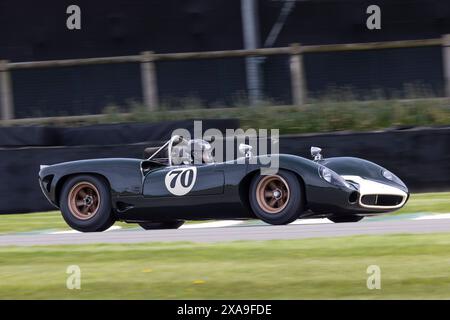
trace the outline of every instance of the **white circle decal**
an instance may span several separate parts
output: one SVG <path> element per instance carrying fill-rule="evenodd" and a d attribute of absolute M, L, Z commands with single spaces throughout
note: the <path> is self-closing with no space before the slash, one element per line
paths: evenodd
<path fill-rule="evenodd" d="M 177 196 L 181 196 L 186 194 L 191 191 L 195 183 L 197 175 L 197 167 L 188 167 L 184 168 L 178 168 L 170 171 L 166 174 L 165 179 L 165 185 L 169 192 Z"/>

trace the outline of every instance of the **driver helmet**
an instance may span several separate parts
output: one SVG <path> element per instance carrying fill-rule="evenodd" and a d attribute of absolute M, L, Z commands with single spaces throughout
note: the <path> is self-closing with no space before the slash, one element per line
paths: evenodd
<path fill-rule="evenodd" d="M 191 163 L 191 156 L 189 152 L 189 148 L 187 144 L 181 144 L 174 146 L 171 153 L 172 157 L 172 164 L 176 165 L 180 165 L 183 164 L 187 165 Z"/>
<path fill-rule="evenodd" d="M 189 142 L 191 152 L 192 162 L 195 164 L 207 163 L 211 163 L 215 161 L 214 160 L 212 153 L 212 149 L 211 145 L 207 141 L 200 139 L 194 139 Z"/>

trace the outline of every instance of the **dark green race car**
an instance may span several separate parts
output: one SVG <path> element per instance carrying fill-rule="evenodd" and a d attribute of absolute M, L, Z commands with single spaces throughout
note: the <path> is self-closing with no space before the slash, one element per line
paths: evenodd
<path fill-rule="evenodd" d="M 246 156 L 230 161 L 216 162 L 207 141 L 188 141 L 176 135 L 160 147 L 146 149 L 147 159 L 112 158 L 75 161 L 40 167 L 39 178 L 42 191 L 50 202 L 60 209 L 65 220 L 72 228 L 84 232 L 105 231 L 118 220 L 139 224 L 145 229 L 163 229 L 178 228 L 187 220 L 228 219 L 251 219 L 258 218 L 270 224 L 288 224 L 297 219 L 316 217 L 326 217 L 335 222 L 356 222 L 367 216 L 394 211 L 405 205 L 409 196 L 408 190 L 404 183 L 391 172 L 376 164 L 362 159 L 349 157 L 322 158 L 319 148 L 311 148 L 314 160 L 286 154 L 252 156 L 250 146 L 241 145 L 239 149 Z M 273 157 L 277 157 L 278 171 L 268 175 L 262 170 Z M 186 146 L 198 143 L 197 154 L 186 153 L 181 146 Z M 193 161 L 197 156 L 202 161 Z"/>

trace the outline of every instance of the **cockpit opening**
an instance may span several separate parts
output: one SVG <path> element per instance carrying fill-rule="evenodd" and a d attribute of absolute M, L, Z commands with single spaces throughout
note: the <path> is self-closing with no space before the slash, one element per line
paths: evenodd
<path fill-rule="evenodd" d="M 209 164 L 214 162 L 213 150 L 211 145 L 208 141 L 200 139 L 195 139 L 187 140 L 180 136 L 173 136 L 172 138 L 160 147 L 149 147 L 144 150 L 144 159 L 156 162 L 170 166 L 175 165 Z"/>

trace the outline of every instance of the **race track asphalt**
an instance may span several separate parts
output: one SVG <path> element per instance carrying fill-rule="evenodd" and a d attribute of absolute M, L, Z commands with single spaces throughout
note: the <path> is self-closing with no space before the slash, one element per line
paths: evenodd
<path fill-rule="evenodd" d="M 174 230 L 118 230 L 100 233 L 28 234 L 6 235 L 0 235 L 0 246 L 64 245 L 69 244 L 118 243 L 170 242 L 182 241 L 197 242 L 221 242 L 226 241 L 249 240 L 294 239 L 325 237 L 403 233 L 437 233 L 450 232 L 450 219 L 423 220 L 393 220 L 360 222 L 356 223 L 296 224 L 281 226 L 258 225 L 254 226 L 234 226 L 214 228 L 190 228 Z"/>

